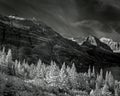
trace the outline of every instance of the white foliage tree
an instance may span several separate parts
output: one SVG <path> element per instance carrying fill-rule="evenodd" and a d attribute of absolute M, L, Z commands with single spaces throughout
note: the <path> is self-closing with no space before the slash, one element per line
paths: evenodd
<path fill-rule="evenodd" d="M 65 88 L 69 87 L 68 84 L 69 80 L 68 79 L 68 75 L 65 64 L 64 62 L 59 73 L 59 80 L 61 87 L 67 87 Z"/>
<path fill-rule="evenodd" d="M 110 88 L 114 88 L 115 82 L 114 78 L 111 72 L 109 72 L 109 76 L 108 83 L 110 87 Z"/>
<path fill-rule="evenodd" d="M 60 71 L 58 66 L 57 66 L 55 62 L 51 61 L 51 64 L 48 68 L 50 69 L 47 69 L 46 74 L 46 79 L 47 83 L 51 85 L 52 86 L 57 86 L 58 82 L 59 72 Z"/>
<path fill-rule="evenodd" d="M 11 49 L 9 49 L 7 54 L 6 57 L 6 61 L 7 63 L 12 61 L 12 54 Z"/>
<path fill-rule="evenodd" d="M 69 74 L 69 78 L 73 88 L 77 88 L 78 85 L 77 82 L 78 75 L 76 69 L 75 64 L 73 62 L 72 67 L 69 73 L 67 74 Z"/>
<path fill-rule="evenodd" d="M 90 65 L 88 71 L 88 76 L 91 77 L 91 70 Z"/>

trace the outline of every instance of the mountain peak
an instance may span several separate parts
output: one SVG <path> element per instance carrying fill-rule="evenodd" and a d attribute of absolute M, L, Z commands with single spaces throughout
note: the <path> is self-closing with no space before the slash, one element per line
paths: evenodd
<path fill-rule="evenodd" d="M 103 50 L 106 50 L 112 52 L 111 48 L 106 44 L 102 42 L 96 37 L 92 35 L 87 36 L 89 37 L 85 37 L 85 39 L 82 44 L 82 45 L 86 46 L 99 48 Z"/>
<path fill-rule="evenodd" d="M 85 42 L 87 42 L 95 46 L 98 46 L 97 41 L 98 41 L 96 37 L 92 35 L 87 36 L 89 37 L 85 37 Z"/>
<path fill-rule="evenodd" d="M 120 53 L 120 42 L 116 42 L 109 38 L 102 37 L 101 39 L 100 37 L 100 41 L 108 45 L 109 47 L 110 45 L 110 48 L 114 51 L 112 52 L 119 53 Z"/>

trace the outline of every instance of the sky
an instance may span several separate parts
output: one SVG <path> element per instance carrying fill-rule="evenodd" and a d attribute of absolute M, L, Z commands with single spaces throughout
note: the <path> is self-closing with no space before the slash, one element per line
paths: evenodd
<path fill-rule="evenodd" d="M 111 38 L 116 41 L 120 41 L 120 0 L 0 0 L 0 14 L 5 15 L 16 15 L 22 17 L 28 18 L 32 18 L 34 17 L 40 20 L 45 23 L 63 36 L 69 38 L 73 37 L 76 38 L 82 38 L 89 35 L 94 35 L 99 38 L 102 37 L 106 37 Z"/>

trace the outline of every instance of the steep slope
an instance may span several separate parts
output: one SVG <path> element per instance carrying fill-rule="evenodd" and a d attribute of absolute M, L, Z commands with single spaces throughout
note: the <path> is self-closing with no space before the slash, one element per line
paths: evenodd
<path fill-rule="evenodd" d="M 10 17 L 4 16 L 0 16 L 0 42 L 1 46 L 5 46 L 7 49 L 10 48 L 13 50 L 13 59 L 19 59 L 21 62 L 24 59 L 29 62 L 31 63 L 35 63 L 39 60 L 37 59 L 42 59 L 42 60 L 44 63 L 49 64 L 51 61 L 52 60 L 56 61 L 59 64 L 63 64 L 61 63 L 65 62 L 68 64 L 73 64 L 69 62 L 74 62 L 78 63 L 80 61 L 77 59 L 82 57 L 80 56 L 88 57 L 87 54 L 88 53 L 84 53 L 78 49 L 82 48 L 76 43 L 71 41 L 64 38 L 56 32 L 49 27 L 43 23 L 34 19 L 26 19 L 13 16 L 8 16 Z"/>
<path fill-rule="evenodd" d="M 120 54 L 117 54 L 113 53 L 113 52 L 110 47 L 106 44 L 102 43 L 100 40 L 93 36 L 90 36 L 86 38 L 81 45 L 86 51 L 89 55 L 90 56 L 92 56 L 94 60 L 96 60 L 93 65 L 98 66 L 96 67 L 101 67 L 101 66 L 105 68 L 107 67 L 114 66 L 119 66 L 120 59 L 119 61 L 120 57 Z"/>
<path fill-rule="evenodd" d="M 120 62 L 119 57 L 120 59 L 120 57 L 118 54 L 114 54 L 110 48 L 105 44 L 101 42 L 95 37 L 87 37 L 89 38 L 85 40 L 82 45 L 77 44 L 77 43 L 62 37 L 61 35 L 60 35 L 45 24 L 40 21 L 38 21 L 35 19 L 29 19 L 21 18 L 13 16 L 4 16 L 0 15 L 0 41 L 1 49 L 4 45 L 6 48 L 6 49 L 11 48 L 13 53 L 13 60 L 18 59 L 21 61 L 25 60 L 24 59 L 30 63 L 36 63 L 40 58 L 44 63 L 49 64 L 53 59 L 60 67 L 63 62 L 71 66 L 73 62 L 75 63 L 78 71 L 87 71 L 84 69 L 87 69 L 89 65 L 93 65 L 97 67 L 102 67 L 104 68 L 112 66 L 119 66 Z"/>
<path fill-rule="evenodd" d="M 110 48 L 114 51 L 112 52 L 119 53 L 120 53 L 120 42 L 115 42 L 111 39 L 103 37 L 99 39 L 101 40 L 100 41 L 108 45 L 109 47 L 110 45 Z"/>
<path fill-rule="evenodd" d="M 97 46 L 95 47 L 102 49 L 100 50 L 104 50 L 107 51 L 112 52 L 112 49 L 106 44 L 102 43 L 99 39 L 94 36 L 89 36 L 85 38 L 85 41 L 83 41 L 82 45 L 85 46 L 83 45 L 87 46 L 85 45 L 90 46 Z"/>

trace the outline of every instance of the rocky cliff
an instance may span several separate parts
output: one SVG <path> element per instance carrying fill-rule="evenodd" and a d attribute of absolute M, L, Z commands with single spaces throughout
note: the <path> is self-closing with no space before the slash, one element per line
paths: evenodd
<path fill-rule="evenodd" d="M 113 51 L 113 52 L 118 53 L 120 53 L 120 42 L 116 42 L 111 39 L 103 37 L 99 39 L 101 40 L 100 41 L 108 45 Z"/>
<path fill-rule="evenodd" d="M 105 44 L 101 42 L 100 41 L 100 40 L 93 36 L 92 37 L 88 37 L 83 43 L 84 44 L 80 45 L 75 42 L 62 37 L 62 36 L 49 27 L 45 24 L 40 21 L 33 18 L 34 19 L 28 19 L 12 16 L 4 16 L 0 15 L 0 43 L 1 49 L 4 45 L 6 48 L 6 49 L 11 48 L 13 53 L 13 58 L 14 60 L 17 59 L 21 61 L 25 60 L 24 59 L 30 63 L 36 63 L 40 58 L 44 63 L 48 64 L 52 61 L 51 60 L 55 61 L 60 67 L 63 62 L 71 66 L 72 63 L 74 62 L 76 66 L 78 71 L 87 71 L 84 69 L 87 69 L 89 65 L 93 65 L 99 68 L 100 67 L 107 68 L 105 67 L 115 66 L 119 66 L 120 62 L 120 55 L 113 53 L 111 49 Z"/>

